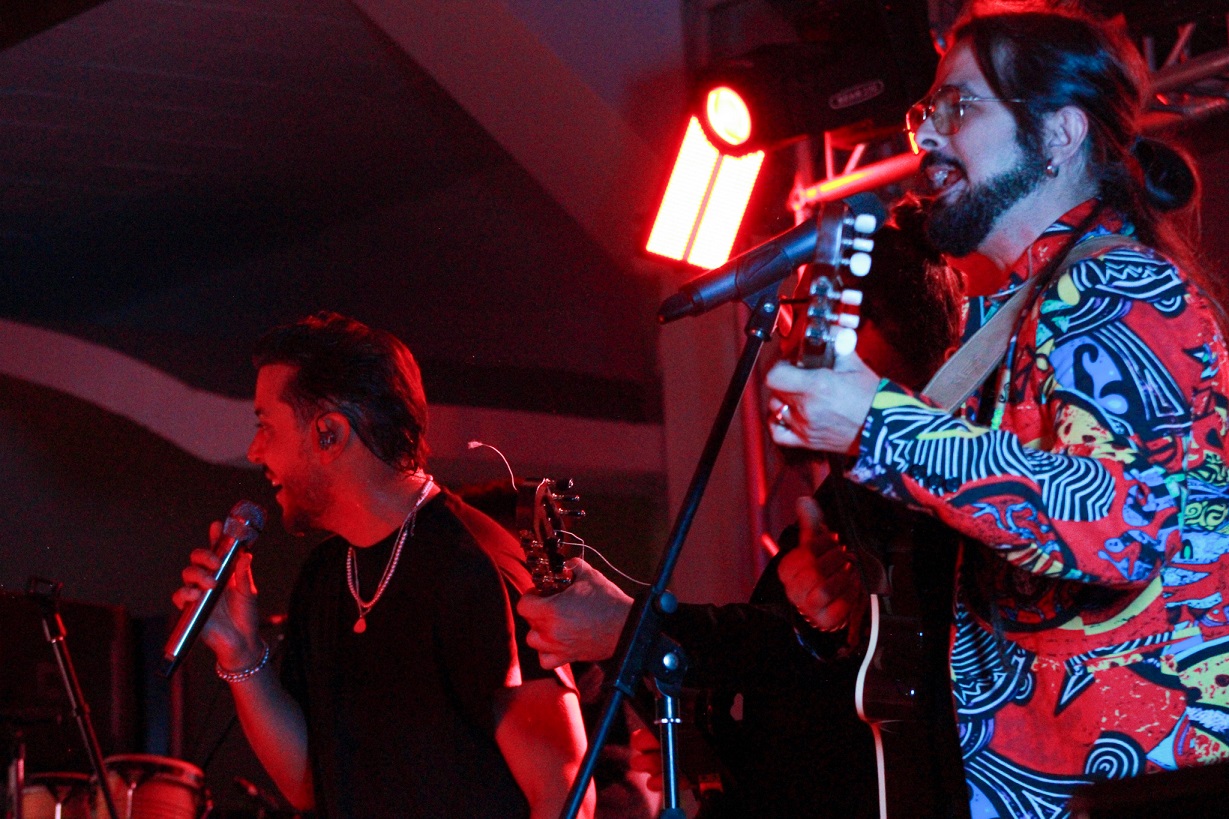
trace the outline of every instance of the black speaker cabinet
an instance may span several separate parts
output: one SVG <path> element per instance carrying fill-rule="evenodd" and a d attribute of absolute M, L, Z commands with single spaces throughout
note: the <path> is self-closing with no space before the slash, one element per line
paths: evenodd
<path fill-rule="evenodd" d="M 11 755 L 15 732 L 20 731 L 26 745 L 26 773 L 89 771 L 89 764 L 54 653 L 44 634 L 42 620 L 35 604 L 23 595 L 0 593 L 0 754 Z M 65 639 L 104 755 L 133 751 L 137 726 L 132 629 L 125 609 L 63 600 L 59 606 L 66 633 Z"/>

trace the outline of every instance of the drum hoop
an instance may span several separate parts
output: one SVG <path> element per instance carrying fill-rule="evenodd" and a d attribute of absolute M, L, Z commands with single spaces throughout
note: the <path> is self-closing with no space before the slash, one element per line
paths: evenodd
<path fill-rule="evenodd" d="M 49 782 L 74 783 L 87 784 L 92 783 L 93 777 L 89 774 L 78 772 L 44 772 L 40 773 L 32 773 L 25 776 L 25 782 L 26 786 Z"/>
<path fill-rule="evenodd" d="M 193 787 L 204 790 L 204 775 L 202 770 L 191 763 L 170 757 L 148 754 L 122 754 L 106 757 L 103 761 L 104 769 L 111 773 L 116 766 L 131 765 L 149 769 L 151 776 L 167 775 L 178 780 L 191 783 Z"/>

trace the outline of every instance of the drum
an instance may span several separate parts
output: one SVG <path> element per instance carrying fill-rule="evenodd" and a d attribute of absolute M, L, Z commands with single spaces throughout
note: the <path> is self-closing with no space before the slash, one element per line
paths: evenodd
<path fill-rule="evenodd" d="M 207 804 L 202 771 L 194 765 L 175 759 L 152 755 L 134 754 L 110 756 L 104 760 L 108 786 L 120 819 L 200 819 L 206 812 Z M 108 819 L 106 804 L 99 789 L 95 787 L 93 802 L 93 819 Z"/>
<path fill-rule="evenodd" d="M 90 809 L 91 777 L 82 773 L 68 773 L 57 772 L 29 775 L 22 792 L 21 806 L 23 819 L 90 819 Z"/>

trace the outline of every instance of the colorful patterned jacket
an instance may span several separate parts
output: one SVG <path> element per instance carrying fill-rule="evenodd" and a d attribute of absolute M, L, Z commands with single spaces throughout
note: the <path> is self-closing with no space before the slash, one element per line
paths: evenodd
<path fill-rule="evenodd" d="M 959 564 L 950 668 L 973 817 L 1060 817 L 1075 786 L 1100 779 L 1201 764 L 1229 758 L 1229 632 L 1224 597 L 1229 590 L 1229 474 L 1225 462 L 1229 384 L 1226 350 L 1209 304 L 1182 271 L 1150 249 L 1134 243 L 1077 263 L 1050 283 L 1024 318 L 998 382 L 995 406 L 978 413 L 976 397 L 952 417 L 895 383 L 882 381 L 865 424 L 851 477 L 887 496 L 931 512 L 967 537 Z M 972 334 L 1031 274 L 1060 252 L 1096 203 L 1090 200 L 1064 216 L 1031 245 L 997 294 L 969 299 L 966 337 Z M 1133 233 L 1132 226 L 1107 213 L 1088 234 Z"/>

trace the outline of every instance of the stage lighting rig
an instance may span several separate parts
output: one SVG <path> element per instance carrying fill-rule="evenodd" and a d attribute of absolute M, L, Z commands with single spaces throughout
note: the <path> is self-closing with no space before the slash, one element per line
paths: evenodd
<path fill-rule="evenodd" d="M 858 144 L 885 137 L 899 141 L 905 110 L 927 91 L 939 59 L 929 35 L 926 0 L 814 0 L 803 15 L 803 2 L 790 1 L 799 13 L 790 17 L 797 40 L 762 45 L 732 59 L 715 61 L 696 75 L 690 122 L 644 249 L 650 254 L 705 268 L 717 266 L 728 259 L 768 149 L 811 136 L 826 136 L 824 146 L 849 147 L 861 156 Z M 860 181 L 840 187 L 841 196 L 869 189 L 882 174 L 863 175 Z M 835 191 L 819 190 L 814 197 L 835 196 Z"/>
<path fill-rule="evenodd" d="M 899 131 L 901 118 L 908 105 L 925 94 L 937 63 L 937 55 L 929 36 L 926 2 L 885 0 L 851 0 L 832 9 L 826 26 L 812 31 L 807 41 L 763 45 L 739 56 L 710 65 L 700 73 L 694 87 L 693 108 L 709 141 L 725 154 L 737 156 L 778 147 L 793 141 L 842 129 L 855 131 L 850 141 L 863 141 L 887 130 Z"/>

